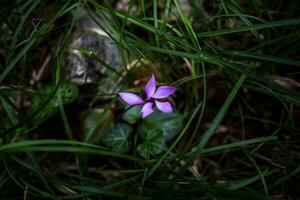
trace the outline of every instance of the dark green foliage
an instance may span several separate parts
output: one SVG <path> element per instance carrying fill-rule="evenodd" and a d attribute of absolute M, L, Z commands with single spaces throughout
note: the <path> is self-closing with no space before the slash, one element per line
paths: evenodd
<path fill-rule="evenodd" d="M 135 124 L 140 118 L 141 120 L 141 110 L 142 106 L 134 106 L 130 108 L 122 115 L 122 119 L 125 121 L 130 124 Z"/>
<path fill-rule="evenodd" d="M 170 140 L 176 136 L 180 132 L 183 127 L 183 117 L 180 113 L 176 112 L 171 113 L 167 114 L 157 111 L 157 110 L 145 119 L 140 122 L 138 121 L 141 117 L 141 106 L 134 106 L 128 110 L 123 114 L 122 119 L 129 123 L 129 124 L 137 126 L 136 134 L 140 136 L 139 144 L 136 149 L 140 156 L 149 159 L 151 155 L 156 155 L 161 153 L 167 149 L 166 142 Z M 133 129 L 131 126 L 123 123 L 120 123 L 114 128 L 106 134 L 102 140 L 106 146 L 111 147 L 113 151 L 122 152 L 126 152 L 130 150 L 131 140 L 130 136 Z"/>
<path fill-rule="evenodd" d="M 13 1 L 0 1 L 0 189 L 0 199 L 252 199 L 299 199 L 300 151 L 299 147 L 300 117 L 300 23 L 299 0 L 281 0 L 270 1 L 254 0 L 247 1 L 225 0 L 183 0 L 121 1 L 71 0 L 61 1 L 23 0 Z M 153 72 L 159 85 L 171 85 L 177 88 L 177 92 L 169 98 L 175 110 L 171 115 L 157 111 L 145 119 L 141 119 L 141 106 L 126 109 L 116 94 L 120 91 L 129 91 L 140 95 Z M 66 69 L 66 62 L 75 68 L 76 76 Z M 107 48 L 114 46 L 114 52 L 110 54 Z M 86 22 L 95 25 L 81 27 Z M 87 45 L 75 46 L 79 43 Z"/>
<path fill-rule="evenodd" d="M 137 151 L 142 157 L 150 159 L 150 155 L 156 155 L 166 150 L 167 146 L 166 147 L 166 142 L 162 130 L 157 128 L 157 129 L 154 128 L 152 129 L 146 133 L 147 135 L 143 137 L 144 142 L 138 145 L 137 150 Z"/>
<path fill-rule="evenodd" d="M 166 142 L 172 139 L 182 130 L 184 122 L 183 120 L 183 116 L 179 113 L 176 111 L 172 113 L 168 114 L 163 113 L 156 110 L 154 113 L 141 122 L 139 126 L 138 127 L 138 132 L 143 138 L 147 138 L 150 133 L 148 133 L 153 131 L 153 129 L 157 129 L 161 130 L 163 136 Z"/>
<path fill-rule="evenodd" d="M 107 133 L 105 135 L 103 139 L 102 138 L 103 143 L 109 147 L 111 147 L 113 151 L 120 152 L 126 152 L 130 149 L 131 145 L 129 138 L 132 133 L 132 129 L 129 125 L 122 123 L 118 123 L 114 128 Z"/>
<path fill-rule="evenodd" d="M 58 110 L 60 102 L 60 97 L 63 104 L 67 104 L 70 103 L 76 99 L 78 95 L 78 88 L 74 83 L 67 81 L 65 81 L 57 87 L 54 86 L 56 85 L 46 85 L 38 89 L 32 99 L 30 109 L 32 114 L 35 114 L 33 118 L 32 119 L 33 124 L 38 125 L 42 123 L 55 114 Z"/>

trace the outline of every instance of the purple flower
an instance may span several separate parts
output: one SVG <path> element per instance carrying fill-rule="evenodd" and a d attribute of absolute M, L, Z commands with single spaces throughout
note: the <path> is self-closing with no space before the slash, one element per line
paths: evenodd
<path fill-rule="evenodd" d="M 119 95 L 121 99 L 129 105 L 133 106 L 138 105 L 143 105 L 141 112 L 142 112 L 142 117 L 143 119 L 148 116 L 153 112 L 154 112 L 154 105 L 162 112 L 167 113 L 171 113 L 173 110 L 171 104 L 167 101 L 159 101 L 159 99 L 163 99 L 166 98 L 176 92 L 176 88 L 175 87 L 167 86 L 161 86 L 157 88 L 156 87 L 156 83 L 154 74 L 153 73 L 151 78 L 148 82 L 144 89 L 146 94 L 146 99 L 143 100 L 142 98 L 135 94 L 127 92 L 120 92 Z"/>

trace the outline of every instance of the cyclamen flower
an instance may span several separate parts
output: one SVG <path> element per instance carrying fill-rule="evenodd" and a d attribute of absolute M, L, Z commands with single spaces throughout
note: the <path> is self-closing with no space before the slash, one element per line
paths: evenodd
<path fill-rule="evenodd" d="M 171 86 L 161 86 L 157 88 L 156 87 L 156 82 L 154 74 L 153 73 L 151 78 L 148 82 L 144 89 L 146 94 L 146 99 L 143 100 L 141 97 L 135 94 L 127 92 L 120 92 L 119 95 L 121 99 L 129 105 L 134 106 L 139 105 L 143 105 L 141 112 L 142 113 L 142 117 L 143 119 L 150 115 L 150 114 L 154 112 L 154 108 L 155 106 L 162 112 L 167 113 L 171 113 L 173 110 L 171 105 L 170 102 L 166 101 L 160 101 L 158 100 L 166 98 L 176 92 L 176 88 Z"/>

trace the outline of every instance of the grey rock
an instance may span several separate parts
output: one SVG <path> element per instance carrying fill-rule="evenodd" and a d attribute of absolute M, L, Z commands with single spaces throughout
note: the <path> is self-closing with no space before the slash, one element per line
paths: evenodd
<path fill-rule="evenodd" d="M 66 59 L 63 66 L 63 74 L 65 78 L 71 80 L 76 83 L 80 85 L 91 83 L 97 84 L 101 79 L 109 77 L 113 79 L 116 74 L 110 69 L 98 62 L 92 57 L 82 53 L 82 49 L 87 50 L 103 60 L 107 64 L 117 71 L 120 71 L 121 65 L 122 64 L 120 52 L 117 46 L 114 42 L 106 33 L 103 29 L 107 29 L 106 28 L 105 24 L 100 20 L 96 22 L 91 18 L 88 15 L 83 9 L 73 15 L 77 15 L 76 29 L 73 34 L 70 44 L 67 51 Z M 102 89 L 106 86 L 102 85 Z M 111 84 L 109 85 L 110 89 L 111 89 Z"/>

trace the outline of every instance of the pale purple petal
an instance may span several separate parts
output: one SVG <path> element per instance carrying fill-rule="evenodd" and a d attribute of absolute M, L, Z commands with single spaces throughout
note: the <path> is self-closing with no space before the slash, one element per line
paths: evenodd
<path fill-rule="evenodd" d="M 156 107 L 162 112 L 167 113 L 171 113 L 173 110 L 171 105 L 168 101 L 162 102 L 158 102 L 160 101 L 155 100 Z"/>
<path fill-rule="evenodd" d="M 146 103 L 143 107 L 141 111 L 142 113 L 142 117 L 143 119 L 149 115 L 153 112 L 154 112 L 153 107 L 153 103 L 151 102 L 147 102 L 149 103 Z"/>
<path fill-rule="evenodd" d="M 150 80 L 148 82 L 144 89 L 146 94 L 146 98 L 148 99 L 151 98 L 154 93 L 156 89 L 156 83 L 154 74 L 152 74 L 152 76 Z"/>
<path fill-rule="evenodd" d="M 165 98 L 171 95 L 176 92 L 176 88 L 175 87 L 167 86 L 160 86 L 152 96 L 152 98 L 158 99 Z"/>
<path fill-rule="evenodd" d="M 121 99 L 125 102 L 130 105 L 135 105 L 144 104 L 144 102 L 142 98 L 135 94 L 126 92 L 120 92 L 119 95 Z"/>

